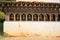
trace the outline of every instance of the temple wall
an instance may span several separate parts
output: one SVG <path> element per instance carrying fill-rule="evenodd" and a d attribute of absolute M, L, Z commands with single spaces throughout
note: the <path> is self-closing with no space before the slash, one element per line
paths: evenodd
<path fill-rule="evenodd" d="M 22 34 L 20 33 L 31 34 L 38 34 L 42 35 L 55 36 L 60 36 L 60 22 L 45 22 L 39 21 L 41 22 L 37 21 L 5 21 L 4 24 L 4 32 L 10 34 L 8 35 L 19 36 Z"/>
<path fill-rule="evenodd" d="M 59 3 L 60 1 L 58 0 L 16 0 L 16 2 L 23 1 L 34 2 L 48 2 Z"/>

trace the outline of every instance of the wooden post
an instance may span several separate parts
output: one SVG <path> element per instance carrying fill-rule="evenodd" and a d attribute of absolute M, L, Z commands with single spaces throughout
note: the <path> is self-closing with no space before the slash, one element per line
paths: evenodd
<path fill-rule="evenodd" d="M 27 13 L 26 15 L 26 22 L 27 20 Z"/>
<path fill-rule="evenodd" d="M 32 16 L 32 22 L 33 20 L 33 14 Z"/>
<path fill-rule="evenodd" d="M 50 15 L 50 22 L 52 21 L 51 18 L 52 20 L 52 15 Z"/>
<path fill-rule="evenodd" d="M 20 22 L 21 20 L 21 14 L 20 16 Z"/>
<path fill-rule="evenodd" d="M 14 13 L 14 22 L 16 20 L 15 15 Z"/>
<path fill-rule="evenodd" d="M 38 22 L 39 20 L 39 14 L 38 16 Z"/>

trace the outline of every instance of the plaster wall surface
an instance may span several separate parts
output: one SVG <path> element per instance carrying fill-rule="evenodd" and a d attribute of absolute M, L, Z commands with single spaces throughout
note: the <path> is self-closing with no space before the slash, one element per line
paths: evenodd
<path fill-rule="evenodd" d="M 45 2 L 56 3 L 60 3 L 60 0 L 16 0 L 16 2 L 23 1 L 34 2 Z"/>
<path fill-rule="evenodd" d="M 39 22 L 35 21 L 37 22 L 29 21 L 5 21 L 4 24 L 4 32 L 10 34 L 11 35 L 18 36 L 22 33 L 31 34 L 39 34 L 43 35 L 56 36 L 60 36 L 60 22 L 45 22 L 39 21 L 41 22 L 37 21 Z"/>

